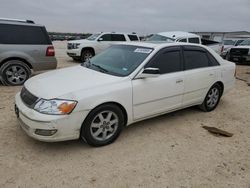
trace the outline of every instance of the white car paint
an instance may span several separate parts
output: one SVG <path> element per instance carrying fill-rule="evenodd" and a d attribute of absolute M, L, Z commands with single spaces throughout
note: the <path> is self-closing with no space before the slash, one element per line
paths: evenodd
<path fill-rule="evenodd" d="M 15 98 L 15 103 L 19 110 L 21 125 L 28 135 L 36 139 L 49 142 L 78 139 L 80 135 L 80 131 L 82 124 L 89 113 L 96 107 L 107 102 L 114 102 L 120 104 L 126 110 L 127 118 L 127 126 L 135 122 L 162 114 L 202 103 L 208 91 L 213 84 L 219 81 L 224 84 L 224 93 L 233 87 L 235 80 L 234 76 L 235 68 L 234 64 L 224 60 L 212 50 L 203 46 L 184 43 L 169 43 L 161 44 L 139 43 L 123 43 L 126 45 L 132 45 L 144 47 L 149 47 L 154 49 L 152 53 L 129 75 L 125 77 L 114 76 L 92 70 L 81 66 L 77 66 L 53 71 L 36 76 L 28 80 L 25 84 L 26 89 L 34 95 L 40 98 L 49 99 L 65 99 L 79 101 L 71 114 L 67 115 L 50 115 L 42 114 L 26 106 L 23 102 L 18 92 Z M 140 74 L 147 63 L 158 51 L 164 48 L 174 46 L 181 46 L 187 45 L 200 46 L 207 49 L 215 58 L 220 64 L 220 66 L 195 69 L 160 75 L 154 78 L 138 79 Z M 35 129 L 44 129 L 48 130 L 55 129 L 59 131 L 52 136 L 40 136 L 35 134 Z"/>
<path fill-rule="evenodd" d="M 170 39 L 172 39 L 173 42 L 180 42 L 195 43 L 190 40 L 195 38 L 199 41 L 195 44 L 202 44 L 202 41 L 200 36 L 199 35 L 187 32 L 179 31 L 171 31 L 167 32 L 161 32 L 156 34 L 159 35 L 166 37 Z M 222 46 L 221 44 L 210 44 L 206 46 L 214 50 L 216 53 L 221 54 Z"/>
<path fill-rule="evenodd" d="M 120 41 L 100 41 L 100 38 L 105 35 L 107 34 L 122 35 L 124 36 L 126 41 L 129 42 L 131 41 L 128 35 L 130 35 L 137 36 L 139 42 L 140 39 L 137 34 L 133 33 L 125 33 L 107 32 L 103 32 L 101 33 L 96 33 L 100 35 L 94 40 L 89 40 L 85 39 L 81 40 L 77 40 L 69 41 L 67 45 L 68 47 L 70 43 L 71 44 L 79 44 L 78 48 L 74 49 L 67 49 L 67 54 L 71 57 L 79 58 L 81 56 L 82 50 L 88 48 L 93 49 L 93 50 L 95 54 L 96 55 L 100 53 L 112 45 L 122 42 Z M 76 54 L 74 55 L 71 54 Z"/>

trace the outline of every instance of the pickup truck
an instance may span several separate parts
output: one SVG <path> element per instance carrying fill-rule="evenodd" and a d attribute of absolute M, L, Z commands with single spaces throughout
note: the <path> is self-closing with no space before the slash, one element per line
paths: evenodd
<path fill-rule="evenodd" d="M 169 32 L 163 32 L 152 35 L 151 37 L 147 39 L 147 41 L 160 42 L 181 42 L 190 43 L 201 44 L 209 47 L 215 51 L 216 53 L 221 54 L 222 48 L 222 44 L 221 44 L 218 42 L 210 40 L 204 39 L 203 39 L 198 35 L 192 33 L 179 31 L 173 31 Z"/>
<path fill-rule="evenodd" d="M 245 40 L 237 46 L 230 49 L 229 52 L 228 60 L 231 61 L 235 62 L 237 64 L 250 64 L 250 38 Z"/>
<path fill-rule="evenodd" d="M 84 62 L 103 51 L 112 45 L 115 44 L 122 42 L 138 41 L 140 40 L 137 34 L 135 33 L 123 33 L 107 32 L 103 32 L 101 33 L 97 33 L 92 35 L 86 39 L 80 40 L 69 41 L 67 44 L 67 55 L 71 57 L 76 61 L 81 60 L 79 61 Z"/>

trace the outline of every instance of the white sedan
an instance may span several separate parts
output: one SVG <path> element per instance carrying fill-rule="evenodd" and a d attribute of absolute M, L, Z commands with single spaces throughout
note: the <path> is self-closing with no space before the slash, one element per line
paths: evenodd
<path fill-rule="evenodd" d="M 184 108 L 191 106 L 198 105 L 203 111 L 211 111 L 215 109 L 222 95 L 232 88 L 234 84 L 235 65 L 223 59 L 212 50 L 204 46 L 184 43 L 155 44 L 149 43 L 122 43 L 124 44 L 115 45 L 81 65 L 49 72 L 33 77 L 26 82 L 20 93 L 17 93 L 15 100 L 15 111 L 23 129 L 28 135 L 38 140 L 51 142 L 77 139 L 81 139 L 93 146 L 101 146 L 109 144 L 117 138 L 124 127 L 135 122 Z"/>

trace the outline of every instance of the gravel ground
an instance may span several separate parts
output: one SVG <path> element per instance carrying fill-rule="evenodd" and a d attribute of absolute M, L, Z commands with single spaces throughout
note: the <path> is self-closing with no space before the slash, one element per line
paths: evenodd
<path fill-rule="evenodd" d="M 99 148 L 93 148 L 79 141 L 72 141 L 56 143 L 44 143 L 31 139 L 21 130 L 15 116 L 13 108 L 15 93 L 19 91 L 22 87 L 8 87 L 0 86 L 0 187 L 75 187 L 177 187 L 187 188 L 214 187 L 250 188 L 250 87 L 243 81 L 237 80 L 235 88 L 223 97 L 217 109 L 209 113 L 205 113 L 193 107 L 131 125 L 125 130 L 114 144 Z M 59 68 L 78 64 L 65 55 L 65 42 L 56 42 L 55 45 Z M 212 135 L 202 128 L 203 125 L 217 127 L 231 132 L 235 135 L 229 138 Z M 250 79 L 250 66 L 237 66 L 237 76 L 246 80 Z"/>

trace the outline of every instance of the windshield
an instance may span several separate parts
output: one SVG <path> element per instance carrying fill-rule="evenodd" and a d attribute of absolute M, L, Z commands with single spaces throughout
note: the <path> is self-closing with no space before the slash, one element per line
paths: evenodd
<path fill-rule="evenodd" d="M 152 48 L 148 48 L 144 47 L 128 45 L 114 45 L 98 55 L 91 58 L 89 62 L 86 62 L 82 64 L 82 66 L 99 71 L 104 73 L 122 77 L 127 76 L 133 72 L 149 55 L 153 50 Z"/>
<path fill-rule="evenodd" d="M 245 46 L 249 45 L 250 47 L 250 39 L 246 40 L 245 40 L 238 45 L 240 46 Z"/>
<path fill-rule="evenodd" d="M 160 41 L 169 42 L 173 42 L 174 40 L 174 39 L 163 36 L 158 34 L 154 34 L 154 35 L 148 38 L 147 41 Z"/>
<path fill-rule="evenodd" d="M 98 36 L 99 38 L 100 34 L 94 34 L 92 35 L 86 39 L 89 40 L 93 41 L 97 39 Z"/>
<path fill-rule="evenodd" d="M 235 41 L 236 40 L 225 40 L 223 41 L 224 45 L 234 45 Z"/>

